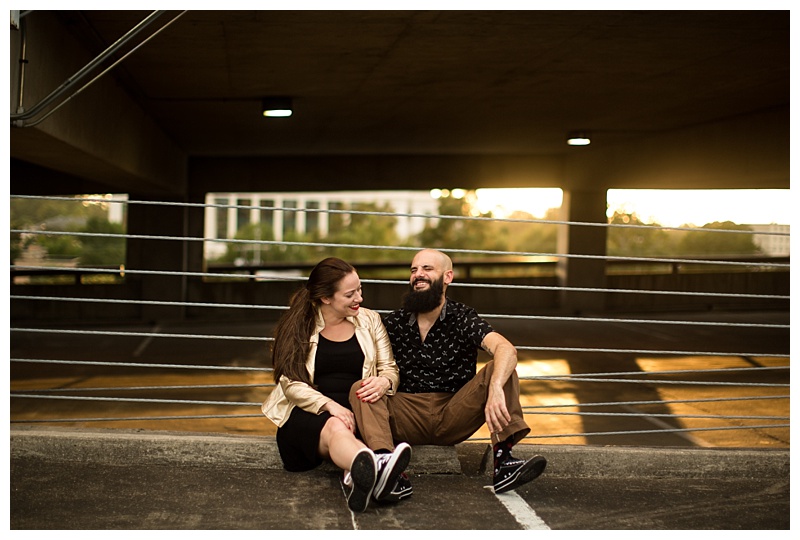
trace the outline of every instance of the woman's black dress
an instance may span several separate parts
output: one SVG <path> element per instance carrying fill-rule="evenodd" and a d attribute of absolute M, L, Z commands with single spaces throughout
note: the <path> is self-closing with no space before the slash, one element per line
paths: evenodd
<path fill-rule="evenodd" d="M 314 382 L 317 390 L 349 409 L 349 392 L 352 384 L 361 379 L 364 359 L 364 355 L 355 335 L 345 342 L 330 341 L 320 334 L 315 359 L 315 369 Z M 331 415 L 325 410 L 316 415 L 295 407 L 284 425 L 278 428 L 276 436 L 279 452 L 286 470 L 297 472 L 310 470 L 321 464 L 323 460 L 318 452 L 320 432 Z"/>

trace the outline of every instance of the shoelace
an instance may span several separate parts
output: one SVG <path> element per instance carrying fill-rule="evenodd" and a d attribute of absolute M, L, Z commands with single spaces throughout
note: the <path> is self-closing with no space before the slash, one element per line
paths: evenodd
<path fill-rule="evenodd" d="M 391 458 L 391 454 L 385 453 L 381 454 L 377 454 L 376 456 L 377 468 L 379 471 L 384 468 Z"/>
<path fill-rule="evenodd" d="M 517 466 L 525 462 L 524 460 L 518 459 L 512 456 L 508 455 L 505 460 L 497 464 L 495 468 L 495 475 L 499 472 L 502 467 L 513 466 Z"/>

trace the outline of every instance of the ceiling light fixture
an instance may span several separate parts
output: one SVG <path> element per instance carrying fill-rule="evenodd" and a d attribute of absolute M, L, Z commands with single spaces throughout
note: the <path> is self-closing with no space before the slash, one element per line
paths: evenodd
<path fill-rule="evenodd" d="M 266 117 L 287 117 L 292 115 L 292 99 L 289 97 L 274 96 L 276 97 L 267 97 L 262 100 L 262 114 Z"/>
<path fill-rule="evenodd" d="M 589 135 L 585 132 L 579 131 L 581 132 L 570 132 L 567 137 L 567 144 L 573 146 L 588 146 L 591 142 Z"/>

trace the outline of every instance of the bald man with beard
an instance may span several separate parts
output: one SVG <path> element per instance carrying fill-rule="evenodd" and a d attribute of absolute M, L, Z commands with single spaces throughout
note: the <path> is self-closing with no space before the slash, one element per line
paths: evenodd
<path fill-rule="evenodd" d="M 517 349 L 470 307 L 448 298 L 446 291 L 454 276 L 451 258 L 439 250 L 425 249 L 416 254 L 412 261 L 409 289 L 403 298 L 401 308 L 386 316 L 384 320 L 400 375 L 400 385 L 395 393 L 371 404 L 357 385 L 351 389 L 350 400 L 360 431 L 367 445 L 374 449 L 392 450 L 395 443 L 450 446 L 465 441 L 486 423 L 491 433 L 494 453 L 493 487 L 496 493 L 512 490 L 538 477 L 546 467 L 546 459 L 539 455 L 525 461 L 514 458 L 511 451 L 531 430 L 524 420 L 519 397 L 519 381 L 516 373 Z M 408 496 L 413 491 L 406 476 L 399 480 L 395 492 Z M 478 349 L 486 350 L 493 358 L 477 372 Z"/>

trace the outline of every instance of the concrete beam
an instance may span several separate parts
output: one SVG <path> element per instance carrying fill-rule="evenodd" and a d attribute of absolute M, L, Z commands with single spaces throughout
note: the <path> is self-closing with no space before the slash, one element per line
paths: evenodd
<path fill-rule="evenodd" d="M 756 113 L 687 129 L 655 134 L 642 134 L 624 144 L 603 148 L 603 135 L 601 131 L 595 135 L 596 145 L 576 149 L 565 162 L 562 189 L 698 189 L 790 189 L 790 113 L 785 107 Z"/>
<path fill-rule="evenodd" d="M 368 156 L 288 156 L 266 157 L 192 157 L 189 164 L 190 193 L 202 193 L 220 190 L 221 181 L 227 191 L 249 192 L 268 191 L 369 190 L 453 188 L 472 189 L 486 187 L 504 188 L 513 187 L 558 187 L 563 176 L 563 164 L 561 156 L 506 155 L 500 156 L 461 155 L 457 156 L 431 155 L 372 155 Z"/>
<path fill-rule="evenodd" d="M 31 126 L 41 115 L 23 122 L 30 127 L 10 127 L 10 157 L 74 177 L 81 177 L 108 187 L 107 191 L 129 192 L 133 191 L 157 194 L 183 194 L 186 190 L 186 156 L 117 82 L 111 71 L 41 122 Z M 22 110 L 30 110 L 91 61 L 94 57 L 58 19 L 55 12 L 35 11 L 24 17 L 26 47 Z M 10 52 L 11 112 L 18 112 L 20 57 L 22 30 L 10 31 Z M 108 66 L 107 62 L 75 87 L 75 91 Z M 15 183 L 23 188 L 29 179 L 17 178 Z M 58 192 L 58 182 L 51 188 Z"/>

